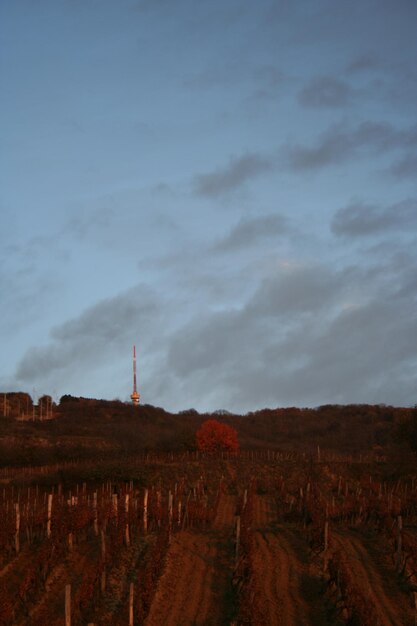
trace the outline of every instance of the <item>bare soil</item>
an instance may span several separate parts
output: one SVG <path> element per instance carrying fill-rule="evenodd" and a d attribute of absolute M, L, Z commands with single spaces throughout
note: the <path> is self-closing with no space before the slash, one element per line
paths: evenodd
<path fill-rule="evenodd" d="M 273 498 L 256 496 L 255 500 L 254 513 L 255 524 L 254 529 L 256 551 L 253 564 L 256 578 L 263 583 L 259 587 L 262 591 L 262 601 L 269 626 L 335 626 L 339 623 L 332 607 L 328 605 L 323 593 L 324 589 L 317 567 L 312 563 L 306 542 L 295 529 L 274 522 L 275 516 L 275 508 Z"/>
<path fill-rule="evenodd" d="M 415 622 L 413 607 L 411 605 L 410 596 L 401 587 L 388 552 L 384 547 L 381 538 L 352 529 L 340 529 L 332 532 L 332 544 L 343 553 L 346 559 L 356 585 L 372 603 L 377 614 L 380 626 L 414 626 Z"/>
<path fill-rule="evenodd" d="M 230 538 L 233 533 L 236 503 L 236 497 L 222 494 L 212 531 L 207 532 L 183 531 L 174 536 L 168 552 L 165 570 L 159 581 L 150 611 L 145 626 L 217 626 L 230 623 L 228 619 L 230 596 L 228 592 L 230 576 Z"/>

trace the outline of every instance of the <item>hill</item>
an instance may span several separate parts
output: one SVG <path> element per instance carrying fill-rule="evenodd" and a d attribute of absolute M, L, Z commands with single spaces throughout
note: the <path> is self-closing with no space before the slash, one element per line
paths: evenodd
<path fill-rule="evenodd" d="M 411 415 L 412 409 L 401 408 L 382 405 L 326 405 L 315 408 L 286 408 L 264 409 L 244 415 L 235 415 L 221 410 L 211 414 L 200 414 L 193 409 L 174 414 L 150 405 L 133 406 L 119 401 L 110 401 L 63 396 L 59 404 L 53 410 L 53 419 L 34 420 L 30 419 L 17 420 L 9 416 L 0 418 L 0 454 L 3 465 L 19 465 L 38 464 L 85 458 L 110 457 L 152 451 L 170 451 L 179 452 L 194 449 L 196 431 L 206 419 L 216 419 L 232 426 L 237 430 L 240 446 L 245 449 L 306 450 L 316 450 L 318 445 L 323 449 L 346 453 L 393 450 L 398 426 Z"/>

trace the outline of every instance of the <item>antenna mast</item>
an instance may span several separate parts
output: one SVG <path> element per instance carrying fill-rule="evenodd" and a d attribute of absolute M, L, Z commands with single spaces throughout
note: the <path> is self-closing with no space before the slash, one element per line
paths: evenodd
<path fill-rule="evenodd" d="M 139 404 L 140 399 L 140 395 L 137 390 L 137 386 L 136 365 L 136 347 L 134 344 L 133 349 L 133 391 L 130 397 L 132 401 L 133 405 L 138 406 Z"/>

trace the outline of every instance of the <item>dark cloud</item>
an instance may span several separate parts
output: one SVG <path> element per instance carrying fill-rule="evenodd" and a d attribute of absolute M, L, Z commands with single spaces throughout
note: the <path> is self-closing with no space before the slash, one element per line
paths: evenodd
<path fill-rule="evenodd" d="M 272 169 L 273 165 L 273 160 L 256 153 L 252 153 L 236 158 L 231 158 L 227 165 L 210 173 L 197 175 L 194 179 L 194 190 L 197 195 L 208 197 L 215 197 L 232 191 L 238 188 L 248 181 Z"/>
<path fill-rule="evenodd" d="M 295 314 L 301 315 L 307 313 L 318 312 L 323 306 L 329 307 L 331 300 L 338 294 L 340 285 L 344 283 L 339 276 L 324 267 L 305 267 L 301 266 L 292 268 L 279 274 L 278 276 L 264 280 L 257 291 L 252 301 L 248 306 L 248 311 L 265 316 L 280 318 Z"/>
<path fill-rule="evenodd" d="M 83 312 L 78 318 L 68 321 L 53 329 L 50 334 L 51 338 L 50 342 L 44 346 L 30 348 L 23 357 L 17 368 L 16 379 L 27 384 L 36 384 L 40 381 L 47 381 L 59 388 L 71 381 L 74 374 L 79 377 L 79 371 L 89 372 L 92 377 L 96 369 L 114 354 L 114 350 L 132 344 L 139 335 L 145 348 L 149 337 L 162 309 L 156 296 L 145 286 L 138 285 L 134 288 L 115 297 L 104 300 Z"/>
<path fill-rule="evenodd" d="M 308 85 L 299 93 L 298 100 L 303 106 L 317 108 L 337 108 L 344 107 L 351 103 L 353 94 L 353 90 L 346 82 L 334 77 L 327 76 L 323 76 L 312 79 Z"/>
<path fill-rule="evenodd" d="M 243 314 L 231 310 L 203 316 L 198 320 L 194 320 L 172 339 L 167 354 L 167 367 L 172 375 L 187 378 L 192 377 L 196 371 L 201 370 L 207 372 L 213 372 L 215 379 L 215 367 L 221 364 L 222 371 L 233 362 L 237 354 L 236 349 L 245 331 L 245 322 Z M 214 379 L 211 384 L 216 383 Z"/>
<path fill-rule="evenodd" d="M 416 344 L 409 338 L 417 336 L 414 293 L 402 288 L 410 270 L 408 266 L 394 272 L 394 280 L 386 280 L 386 267 L 377 268 L 370 272 L 354 268 L 339 271 L 316 267 L 295 268 L 267 279 L 244 306 L 193 319 L 171 341 L 167 356 L 167 370 L 172 381 L 176 381 L 183 391 L 192 394 L 190 402 L 198 405 L 199 396 L 209 398 L 213 388 L 218 406 L 235 410 L 283 405 L 312 406 L 329 402 L 391 402 L 400 406 L 415 401 L 416 369 Z"/>
<path fill-rule="evenodd" d="M 381 207 L 357 203 L 358 204 L 351 204 L 338 210 L 333 219 L 331 226 L 332 232 L 338 236 L 343 235 L 355 237 L 360 236 L 366 236 L 388 231 L 403 230 L 408 230 L 417 227 L 417 201 L 413 200 L 408 200 L 386 207 Z"/>
<path fill-rule="evenodd" d="M 319 333 L 316 328 L 310 333 L 293 333 L 281 347 L 284 353 L 288 351 L 301 365 L 296 366 L 289 372 L 284 370 L 281 385 L 286 397 L 294 397 L 298 393 L 312 404 L 323 403 L 323 393 L 330 402 L 391 402 L 401 404 L 412 402 L 412 386 L 416 381 L 415 373 L 410 376 L 410 370 L 416 362 L 415 347 L 409 339 L 417 333 L 417 320 L 413 313 L 412 298 L 396 299 L 393 293 L 391 298 L 374 298 L 360 306 L 353 306 L 343 310 Z"/>
<path fill-rule="evenodd" d="M 228 369 L 245 368 L 244 354 L 251 363 L 250 366 L 255 365 L 259 358 L 259 351 L 269 350 L 271 343 L 275 343 L 303 318 L 319 315 L 320 311 L 329 309 L 335 299 L 346 287 L 341 277 L 322 267 L 295 267 L 282 269 L 274 276 L 265 279 L 244 306 L 212 314 L 207 314 L 191 321 L 172 341 L 168 353 L 168 366 L 173 374 L 180 377 L 192 375 L 196 369 L 210 371 L 216 379 L 219 372 L 221 378 L 228 379 L 231 374 Z M 191 351 L 186 346 L 194 346 Z"/>
<path fill-rule="evenodd" d="M 263 66 L 256 68 L 253 74 L 253 79 L 256 85 L 257 85 L 250 99 L 255 101 L 270 100 L 275 100 L 278 95 L 282 93 L 284 86 L 288 83 L 289 79 L 288 75 L 284 74 L 280 69 L 274 66 Z"/>
<path fill-rule="evenodd" d="M 415 180 L 417 177 L 417 153 L 411 153 L 396 162 L 391 166 L 390 171 L 393 175 L 399 178 L 411 178 Z"/>
<path fill-rule="evenodd" d="M 282 215 L 276 214 L 269 214 L 251 218 L 241 219 L 225 238 L 222 239 L 212 248 L 216 251 L 234 251 L 255 244 L 264 239 L 285 234 L 288 230 L 286 219 Z"/>
<path fill-rule="evenodd" d="M 352 130 L 341 124 L 333 126 L 321 135 L 315 145 L 308 147 L 300 145 L 287 145 L 282 156 L 287 164 L 296 171 L 313 170 L 330 165 L 337 164 L 347 161 L 357 156 L 369 153 L 380 154 L 391 150 L 403 148 L 407 149 L 411 146 L 417 145 L 417 126 L 411 127 L 405 130 L 399 130 L 389 123 L 385 122 L 373 122 L 367 121 Z"/>
<path fill-rule="evenodd" d="M 315 146 L 311 147 L 307 147 L 299 145 L 288 145 L 285 149 L 283 155 L 286 162 L 293 170 L 298 171 L 318 169 L 329 164 L 336 164 L 342 162 L 351 156 L 352 149 L 347 142 L 347 135 L 338 127 L 333 127 L 321 136 Z"/>
<path fill-rule="evenodd" d="M 38 235 L 26 240 L 11 240 L 3 246 L 0 255 L 0 289 L 2 296 L 2 314 L 0 318 L 0 327 L 5 333 L 16 332 L 41 319 L 47 311 L 53 310 L 56 299 L 60 297 L 62 286 L 62 282 L 56 274 L 57 270 L 65 267 L 70 257 L 69 250 L 56 237 L 49 235 Z"/>
<path fill-rule="evenodd" d="M 373 56 L 369 54 L 364 54 L 358 56 L 352 60 L 346 68 L 346 72 L 349 74 L 354 74 L 362 72 L 374 71 L 376 69 L 380 66 L 380 62 Z"/>
<path fill-rule="evenodd" d="M 220 65 L 208 67 L 203 70 L 187 76 L 183 80 L 183 86 L 188 89 L 196 90 L 207 89 L 227 89 L 229 92 L 232 86 L 238 85 L 242 88 L 246 88 L 249 76 L 254 86 L 253 92 L 250 98 L 258 100 L 275 98 L 290 78 L 281 69 L 273 65 L 261 65 L 257 66 L 251 70 L 240 61 L 224 62 Z"/>
<path fill-rule="evenodd" d="M 120 216 L 120 211 L 109 207 L 99 207 L 79 214 L 71 216 L 61 232 L 59 236 L 70 235 L 77 238 L 77 240 L 85 240 L 90 238 L 91 234 L 95 233 L 98 231 L 105 231 L 111 228 L 118 216 Z"/>
<path fill-rule="evenodd" d="M 268 406 L 288 405 L 311 406 L 328 402 L 388 402 L 402 405 L 414 401 L 416 378 L 416 343 L 409 339 L 417 336 L 415 265 L 411 256 L 391 259 L 386 250 L 371 269 L 355 266 L 339 269 L 318 265 L 282 264 L 268 267 L 267 276 L 241 298 L 232 298 L 217 311 L 215 302 L 200 301 L 196 296 L 191 307 L 177 297 L 174 305 L 169 305 L 148 289 L 138 286 L 116 297 L 102 301 L 79 316 L 55 328 L 47 345 L 30 349 L 19 365 L 16 378 L 28 386 L 42 384 L 71 393 L 71 383 L 77 379 L 77 393 L 88 395 L 91 385 L 100 390 L 100 383 L 95 381 L 105 363 L 115 381 L 120 374 L 112 361 L 114 354 L 126 353 L 126 398 L 129 392 L 131 344 L 138 340 L 141 348 L 140 371 L 147 402 L 174 409 L 190 406 L 205 410 L 222 407 L 242 411 Z M 103 397 L 112 397 L 113 390 L 103 389 Z M 182 315 L 172 323 L 179 307 Z M 85 388 L 79 381 L 80 375 L 85 377 Z M 121 382 L 114 382 L 118 394 Z M 217 276 L 220 285 L 225 278 Z"/>

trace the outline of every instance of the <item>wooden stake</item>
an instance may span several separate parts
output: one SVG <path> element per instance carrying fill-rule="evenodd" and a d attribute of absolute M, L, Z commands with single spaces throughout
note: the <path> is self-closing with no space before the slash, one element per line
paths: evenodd
<path fill-rule="evenodd" d="M 66 585 L 65 588 L 65 626 L 71 626 L 71 585 Z"/>
<path fill-rule="evenodd" d="M 157 500 L 157 519 L 158 527 L 162 526 L 161 525 L 161 492 L 159 489 L 156 494 Z"/>
<path fill-rule="evenodd" d="M 178 523 L 178 527 L 182 526 L 181 525 L 181 512 L 182 506 L 181 499 L 178 503 L 178 517 L 177 521 Z"/>
<path fill-rule="evenodd" d="M 168 500 L 168 514 L 169 524 L 169 528 L 170 530 L 172 526 L 173 508 L 173 496 L 171 491 L 169 491 Z"/>
<path fill-rule="evenodd" d="M 101 530 L 101 556 L 103 561 L 105 560 L 106 552 L 105 535 L 103 530 Z"/>
<path fill-rule="evenodd" d="M 16 518 L 15 537 L 15 545 L 16 553 L 18 554 L 20 550 L 20 512 L 19 503 L 18 501 L 15 505 Z"/>
<path fill-rule="evenodd" d="M 143 506 L 143 522 L 144 530 L 145 534 L 147 532 L 148 520 L 148 489 L 145 489 L 144 495 Z"/>
<path fill-rule="evenodd" d="M 414 592 L 413 595 L 414 595 L 415 611 L 415 626 L 417 626 L 417 592 Z"/>
<path fill-rule="evenodd" d="M 47 521 L 47 538 L 50 538 L 51 534 L 51 525 L 52 509 L 52 505 L 53 495 L 49 493 L 48 498 Z"/>
<path fill-rule="evenodd" d="M 130 582 L 129 599 L 129 626 L 134 626 L 133 615 L 133 610 L 134 590 L 134 584 Z"/>
<path fill-rule="evenodd" d="M 235 561 L 236 565 L 237 565 L 239 557 L 240 541 L 240 531 L 241 521 L 240 516 L 237 516 L 236 521 L 236 542 L 235 557 Z"/>
<path fill-rule="evenodd" d="M 93 494 L 93 501 L 94 521 L 94 532 L 97 537 L 98 534 L 98 523 L 97 504 L 97 492 L 96 490 Z"/>
<path fill-rule="evenodd" d="M 112 509 L 113 513 L 117 520 L 118 514 L 118 498 L 117 494 L 113 494 L 112 497 Z"/>
<path fill-rule="evenodd" d="M 399 571 L 401 570 L 402 558 L 402 527 L 403 529 L 402 517 L 400 514 L 398 517 L 398 524 L 397 545 L 397 554 L 396 558 L 397 564 L 397 570 Z"/>
<path fill-rule="evenodd" d="M 128 520 L 129 508 L 129 494 L 125 494 L 125 506 L 126 520 L 125 535 L 125 539 L 126 547 L 130 545 L 129 524 Z"/>
<path fill-rule="evenodd" d="M 328 554 L 329 532 L 329 524 L 328 520 L 325 521 L 324 532 L 324 562 L 323 564 L 324 572 L 327 572 L 328 566 Z"/>

